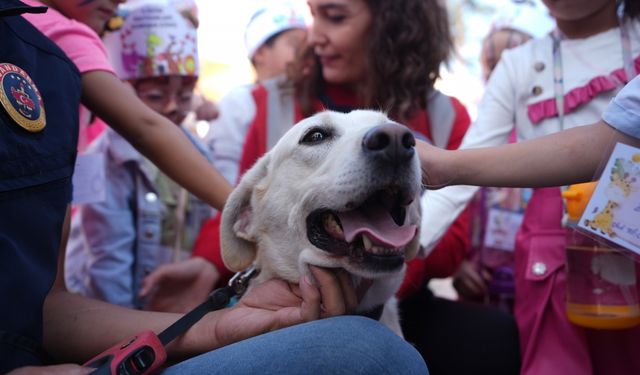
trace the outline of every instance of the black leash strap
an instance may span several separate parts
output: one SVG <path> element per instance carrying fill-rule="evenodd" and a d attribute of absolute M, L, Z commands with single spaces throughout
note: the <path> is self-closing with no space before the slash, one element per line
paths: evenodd
<path fill-rule="evenodd" d="M 179 336 L 185 332 L 205 315 L 209 312 L 224 308 L 235 294 L 234 288 L 226 286 L 215 290 L 208 296 L 207 300 L 189 312 L 170 326 L 161 332 L 158 337 L 162 344 L 165 346 Z"/>
<path fill-rule="evenodd" d="M 158 335 L 159 341 L 165 346 L 179 336 L 185 332 L 205 315 L 209 312 L 221 309 L 227 306 L 232 297 L 237 295 L 242 296 L 247 289 L 250 279 L 259 273 L 253 266 L 244 271 L 236 273 L 227 286 L 214 290 L 203 303 L 196 307 L 163 331 Z"/>

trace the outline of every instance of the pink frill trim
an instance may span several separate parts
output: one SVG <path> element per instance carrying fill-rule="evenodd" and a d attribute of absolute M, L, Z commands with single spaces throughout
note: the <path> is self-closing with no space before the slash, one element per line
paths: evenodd
<path fill-rule="evenodd" d="M 596 96 L 604 92 L 610 91 L 621 86 L 608 77 L 612 76 L 619 82 L 628 82 L 624 68 L 620 68 L 612 72 L 609 76 L 598 76 L 589 81 L 585 86 L 576 88 L 565 94 L 564 103 L 564 114 L 570 113 L 575 110 L 581 105 L 589 102 Z M 555 97 L 554 97 L 528 106 L 528 116 L 533 124 L 537 124 L 545 119 L 556 117 L 558 114 Z M 634 62 L 636 72 L 640 71 L 640 56 Z"/>

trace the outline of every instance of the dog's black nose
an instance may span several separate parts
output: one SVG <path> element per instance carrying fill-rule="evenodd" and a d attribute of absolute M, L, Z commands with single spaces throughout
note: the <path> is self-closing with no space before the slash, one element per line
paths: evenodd
<path fill-rule="evenodd" d="M 375 127 L 369 130 L 365 135 L 362 143 L 364 152 L 384 159 L 390 162 L 403 162 L 409 160 L 414 154 L 415 139 L 412 133 L 406 127 L 396 124 L 390 123 Z"/>

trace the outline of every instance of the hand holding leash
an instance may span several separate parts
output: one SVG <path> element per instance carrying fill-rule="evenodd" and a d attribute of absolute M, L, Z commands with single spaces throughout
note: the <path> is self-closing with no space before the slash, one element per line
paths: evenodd
<path fill-rule="evenodd" d="M 166 361 L 167 355 L 164 347 L 176 338 L 184 333 L 207 313 L 226 307 L 233 296 L 240 296 L 247 290 L 250 279 L 259 273 L 253 266 L 248 269 L 235 275 L 225 287 L 214 290 L 204 302 L 181 318 L 158 335 L 150 331 L 144 331 L 131 338 L 126 339 L 87 362 L 84 366 L 97 368 L 92 374 L 119 375 L 149 374 L 156 370 Z"/>

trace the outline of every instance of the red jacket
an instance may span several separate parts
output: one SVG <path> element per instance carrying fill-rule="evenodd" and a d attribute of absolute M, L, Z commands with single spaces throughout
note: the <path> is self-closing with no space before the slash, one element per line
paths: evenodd
<path fill-rule="evenodd" d="M 408 263 L 407 275 L 398 294 L 401 298 L 407 296 L 421 287 L 426 280 L 436 277 L 447 277 L 453 274 L 466 255 L 470 240 L 470 218 L 469 209 L 466 209 L 452 225 L 440 242 L 426 259 L 415 259 Z M 268 91 L 263 85 L 257 85 L 252 93 L 256 107 L 256 114 L 246 136 L 238 175 L 240 176 L 251 167 L 260 156 L 267 152 L 267 127 Z M 217 217 L 206 222 L 194 246 L 193 255 L 203 257 L 214 263 L 224 277 L 231 277 L 231 272 L 227 270 L 222 261 L 220 251 L 220 238 L 219 234 L 220 214 Z M 470 119 L 464 106 L 455 98 L 449 98 L 454 111 L 453 122 L 446 148 L 452 150 L 458 148 L 470 124 Z M 429 115 L 426 110 L 421 110 L 405 124 L 416 133 L 420 134 L 430 140 L 432 139 Z M 343 106 L 357 107 L 353 93 L 345 92 L 337 88 L 329 88 L 328 95 L 332 101 Z M 298 122 L 304 118 L 299 107 L 296 102 L 295 107 L 294 121 Z M 319 102 L 315 104 L 318 111 L 323 109 L 323 104 Z"/>

